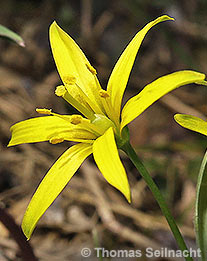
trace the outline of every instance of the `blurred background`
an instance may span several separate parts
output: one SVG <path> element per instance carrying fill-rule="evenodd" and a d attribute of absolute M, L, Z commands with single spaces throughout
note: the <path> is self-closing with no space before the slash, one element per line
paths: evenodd
<path fill-rule="evenodd" d="M 0 23 L 19 34 L 24 40 L 27 47 L 23 48 L 2 38 L 0 40 L 0 207 L 12 216 L 19 226 L 30 198 L 43 177 L 52 164 L 71 144 L 66 143 L 55 145 L 47 143 L 21 145 L 7 149 L 10 133 L 9 129 L 12 124 L 36 116 L 35 108 L 53 108 L 54 112 L 71 114 L 75 111 L 62 99 L 54 95 L 55 87 L 61 83 L 51 53 L 48 38 L 48 28 L 54 20 L 75 39 L 98 72 L 98 76 L 103 88 L 106 88 L 107 81 L 114 65 L 123 50 L 137 31 L 150 21 L 163 14 L 167 14 L 175 18 L 175 22 L 161 23 L 149 32 L 141 47 L 132 72 L 124 98 L 124 102 L 132 96 L 138 93 L 145 85 L 159 77 L 177 70 L 188 69 L 207 73 L 207 0 L 161 0 L 157 1 L 127 0 L 100 1 L 86 0 L 44 0 L 40 1 L 9 0 L 1 1 L 0 16 Z M 82 247 L 113 249 L 140 249 L 145 252 L 146 247 L 177 249 L 176 244 L 156 202 L 146 185 L 125 155 L 120 153 L 127 171 L 132 193 L 132 202 L 130 206 L 120 193 L 105 181 L 93 162 L 92 157 L 86 160 L 69 184 L 41 219 L 30 241 L 32 247 L 38 260 L 47 261 L 85 260 L 80 253 Z M 161 190 L 182 232 L 189 247 L 196 247 L 193 224 L 194 214 L 195 191 L 199 167 L 207 144 L 206 137 L 181 128 L 173 119 L 174 113 L 187 113 L 205 119 L 207 114 L 207 88 L 196 85 L 188 85 L 172 92 L 160 100 L 130 124 L 131 141 L 138 154 Z M 21 253 L 14 239 L 4 225 L 0 222 L 0 261 L 22 260 Z M 180 260 L 175 258 L 159 258 L 150 258 L 150 260 Z M 92 255 L 88 260 L 98 260 L 93 250 Z M 128 260 L 113 257 L 101 260 Z M 128 259 L 132 260 L 149 260 L 144 257 Z"/>

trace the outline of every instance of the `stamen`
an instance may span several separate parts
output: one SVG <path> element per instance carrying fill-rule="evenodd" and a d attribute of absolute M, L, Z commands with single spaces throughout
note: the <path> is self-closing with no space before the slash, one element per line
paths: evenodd
<path fill-rule="evenodd" d="M 56 144 L 60 143 L 64 141 L 64 138 L 56 137 L 51 138 L 49 141 L 51 144 Z"/>
<path fill-rule="evenodd" d="M 68 75 L 63 77 L 63 82 L 69 85 L 72 85 L 76 83 L 76 77 L 75 77 L 71 75 Z"/>
<path fill-rule="evenodd" d="M 83 118 L 79 115 L 72 115 L 70 121 L 70 123 L 76 125 L 82 122 Z"/>
<path fill-rule="evenodd" d="M 68 91 L 65 86 L 61 85 L 59 86 L 57 86 L 55 92 L 56 95 L 59 96 L 63 97 L 65 100 L 78 110 L 84 115 L 88 118 L 92 120 L 95 118 L 94 113 L 87 108 L 72 96 Z"/>
<path fill-rule="evenodd" d="M 67 91 L 65 87 L 66 86 L 61 85 L 59 86 L 57 86 L 55 92 L 56 95 L 60 97 L 61 95 L 61 97 L 64 96 L 64 95 Z"/>
<path fill-rule="evenodd" d="M 51 115 L 52 114 L 52 110 L 50 109 L 43 108 L 43 109 L 36 108 L 36 112 L 41 113 L 39 114 L 44 114 Z"/>
<path fill-rule="evenodd" d="M 106 98 L 110 97 L 110 96 L 107 91 L 103 90 L 100 90 L 99 93 L 102 98 Z"/>
<path fill-rule="evenodd" d="M 89 71 L 94 75 L 98 74 L 97 73 L 96 69 L 93 67 L 88 63 L 86 63 L 86 66 Z"/>

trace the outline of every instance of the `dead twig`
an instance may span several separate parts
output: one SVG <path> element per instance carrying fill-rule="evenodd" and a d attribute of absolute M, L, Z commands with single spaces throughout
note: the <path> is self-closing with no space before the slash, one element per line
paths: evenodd
<path fill-rule="evenodd" d="M 90 38 L 92 29 L 92 0 L 82 0 L 81 3 L 81 31 L 82 37 L 87 39 Z"/>
<path fill-rule="evenodd" d="M 0 220 L 9 231 L 11 235 L 14 239 L 18 245 L 21 251 L 22 259 L 25 261 L 29 261 L 27 260 L 34 261 L 38 261 L 38 260 L 35 255 L 31 246 L 27 240 L 19 226 L 16 224 L 12 216 L 6 212 L 7 211 L 0 207 Z"/>
<path fill-rule="evenodd" d="M 94 193 L 96 197 L 96 204 L 97 210 L 105 226 L 111 231 L 119 236 L 140 246 L 144 248 L 149 247 L 149 246 L 155 249 L 161 248 L 160 247 L 160 245 L 156 243 L 156 242 L 141 234 L 142 233 L 135 232 L 118 222 L 114 216 L 113 211 L 112 213 L 111 208 L 104 195 L 101 189 L 97 180 L 94 176 L 95 172 L 96 172 L 93 167 L 92 169 L 87 161 L 87 164 L 83 164 L 82 170 L 85 175 L 87 181 L 89 185 Z"/>
<path fill-rule="evenodd" d="M 162 103 L 166 106 L 172 110 L 180 113 L 189 114 L 200 118 L 204 120 L 207 118 L 202 114 L 202 113 L 195 109 L 191 106 L 188 105 L 184 103 L 178 98 L 174 95 L 172 94 L 168 94 L 160 99 L 161 104 Z"/>

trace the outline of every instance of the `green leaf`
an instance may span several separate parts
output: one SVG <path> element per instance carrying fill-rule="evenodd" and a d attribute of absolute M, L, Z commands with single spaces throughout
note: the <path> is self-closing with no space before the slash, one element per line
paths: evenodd
<path fill-rule="evenodd" d="M 200 259 L 204 261 L 207 260 L 207 170 L 206 166 L 207 162 L 207 150 L 202 161 L 201 165 L 198 178 L 197 187 L 196 201 L 195 212 L 195 225 L 197 241 L 199 247 L 200 247 L 202 259 Z"/>
<path fill-rule="evenodd" d="M 2 25 L 0 25 L 0 37 L 4 37 L 8 38 L 13 41 L 17 43 L 19 45 L 23 47 L 25 47 L 25 44 L 23 39 L 17 34 L 6 27 Z"/>

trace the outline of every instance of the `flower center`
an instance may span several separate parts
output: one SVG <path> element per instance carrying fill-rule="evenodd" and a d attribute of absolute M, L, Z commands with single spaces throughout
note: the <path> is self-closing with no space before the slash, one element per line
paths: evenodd
<path fill-rule="evenodd" d="M 100 129 L 101 129 L 103 135 L 105 132 L 105 131 L 111 127 L 113 127 L 115 131 L 116 127 L 115 124 L 108 118 L 106 116 L 99 114 L 95 114 L 95 118 L 91 123 L 93 124 Z"/>

